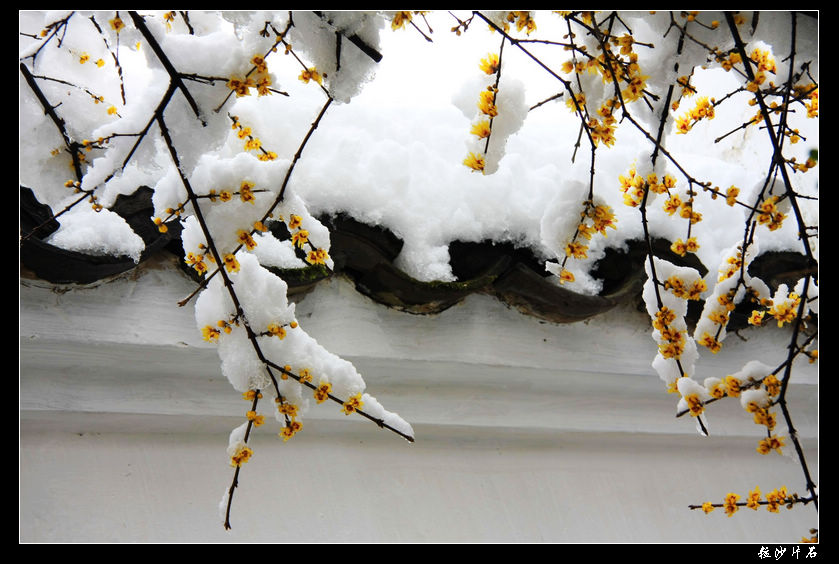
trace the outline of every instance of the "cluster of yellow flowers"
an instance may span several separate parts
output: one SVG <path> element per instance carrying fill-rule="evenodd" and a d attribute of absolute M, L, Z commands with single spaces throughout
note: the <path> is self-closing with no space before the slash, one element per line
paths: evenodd
<path fill-rule="evenodd" d="M 394 15 L 391 24 L 391 29 L 394 30 L 404 28 L 406 24 L 410 23 L 412 21 L 413 15 L 410 11 L 397 11 Z"/>
<path fill-rule="evenodd" d="M 759 224 L 764 225 L 771 231 L 777 230 L 781 227 L 786 216 L 778 210 L 777 205 L 779 199 L 778 196 L 771 196 L 758 205 L 758 212 L 757 219 Z"/>
<path fill-rule="evenodd" d="M 261 161 L 272 161 L 277 159 L 277 155 L 275 152 L 266 150 L 262 145 L 261 140 L 252 135 L 253 132 L 251 127 L 245 126 L 239 122 L 237 116 L 231 116 L 233 121 L 232 129 L 237 130 L 237 134 L 238 138 L 244 141 L 244 148 L 248 151 L 261 151 L 257 158 Z"/>
<path fill-rule="evenodd" d="M 315 248 L 309 240 L 309 234 L 308 230 L 302 229 L 302 217 L 291 213 L 286 224 L 292 236 L 292 243 L 297 247 L 301 249 L 308 245 L 310 249 L 306 256 L 306 261 L 310 264 L 325 264 L 329 257 L 325 249 L 319 248 Z M 279 218 L 284 221 L 283 217 Z"/>
<path fill-rule="evenodd" d="M 598 205 L 588 199 L 584 204 L 584 209 L 581 213 L 581 220 L 571 240 L 565 247 L 565 256 L 561 264 L 560 283 L 571 282 L 575 280 L 573 274 L 565 268 L 568 258 L 581 259 L 587 258 L 588 245 L 583 243 L 579 239 L 591 240 L 594 233 L 598 233 L 605 237 L 607 236 L 606 228 L 611 228 L 617 230 L 616 223 L 617 221 L 611 208 L 604 204 Z"/>
<path fill-rule="evenodd" d="M 248 462 L 253 453 L 252 449 L 246 445 L 241 447 L 231 458 L 231 465 L 235 467 L 239 467 L 243 464 Z"/>
<path fill-rule="evenodd" d="M 782 327 L 786 323 L 791 323 L 795 320 L 800 304 L 801 298 L 796 292 L 788 292 L 786 286 L 780 287 L 772 299 L 766 298 L 760 300 L 760 305 L 768 309 L 760 310 L 753 310 L 748 321 L 750 325 L 761 326 L 766 312 L 777 321 L 778 327 Z"/>
<path fill-rule="evenodd" d="M 703 119 L 713 119 L 715 115 L 714 105 L 715 101 L 713 98 L 702 97 L 697 100 L 696 106 L 688 112 L 677 118 L 675 122 L 676 132 L 679 134 L 686 134 L 697 123 Z"/>
<path fill-rule="evenodd" d="M 203 339 L 209 342 L 217 342 L 220 336 L 222 331 L 227 334 L 231 334 L 233 326 L 238 326 L 239 324 L 238 318 L 234 316 L 229 320 L 219 320 L 216 327 L 209 325 L 205 326 L 202 330 Z"/>
<path fill-rule="evenodd" d="M 343 403 L 342 410 L 344 414 L 348 415 L 358 410 L 363 406 L 363 402 L 361 399 L 361 392 L 355 395 L 350 397 L 347 401 Z"/>
<path fill-rule="evenodd" d="M 285 416 L 287 423 L 281 430 L 279 435 L 285 441 L 293 437 L 296 433 L 302 429 L 302 424 L 296 418 L 298 414 L 298 406 L 294 404 L 282 401 L 278 398 L 275 398 L 275 402 L 277 403 L 278 411 L 281 415 Z"/>
<path fill-rule="evenodd" d="M 485 139 L 487 144 L 491 133 L 492 119 L 498 115 L 498 109 L 496 105 L 497 89 L 494 85 L 489 85 L 486 89 L 481 91 L 479 95 L 478 107 L 481 115 L 473 124 L 470 133 L 479 139 Z M 483 152 L 470 152 L 462 163 L 473 171 L 484 172 L 486 165 L 485 154 L 486 147 Z M 497 75 L 500 71 L 500 62 L 499 55 L 491 53 L 480 61 L 479 68 L 488 75 Z"/>
<path fill-rule="evenodd" d="M 659 345 L 659 351 L 664 358 L 671 358 L 676 359 L 680 358 L 684 350 L 686 340 L 683 332 L 673 326 L 677 316 L 673 310 L 664 306 L 656 313 L 653 323 L 654 328 L 658 330 L 660 334 Z M 675 382 L 669 391 L 676 392 Z"/>
<path fill-rule="evenodd" d="M 310 67 L 302 71 L 298 78 L 301 81 L 307 84 L 311 81 L 313 81 L 320 85 L 324 84 L 323 83 L 323 78 L 327 77 L 325 74 L 321 74 L 315 67 Z"/>
<path fill-rule="evenodd" d="M 757 48 L 752 51 L 749 58 L 756 66 L 756 70 L 754 73 L 754 79 L 747 84 L 746 89 L 752 92 L 756 92 L 767 79 L 767 73 L 775 74 L 777 70 L 776 64 L 774 59 L 769 52 Z"/>
<path fill-rule="evenodd" d="M 706 514 L 711 512 L 717 507 L 723 507 L 728 517 L 730 517 L 739 510 L 741 506 L 757 511 L 762 504 L 767 506 L 768 512 L 778 513 L 780 506 L 786 504 L 787 508 L 791 509 L 797 497 L 789 494 L 785 486 L 774 490 L 766 495 L 766 500 L 762 503 L 762 493 L 757 485 L 754 490 L 750 491 L 745 502 L 739 502 L 740 496 L 734 493 L 728 493 L 725 497 L 722 504 L 714 504 L 711 502 L 706 502 L 702 504 L 701 508 Z"/>
<path fill-rule="evenodd" d="M 234 92 L 239 97 L 250 96 L 250 88 L 256 88 L 258 96 L 270 95 L 272 92 L 270 87 L 272 83 L 265 58 L 261 55 L 257 54 L 250 61 L 254 66 L 248 74 L 242 78 L 234 76 L 229 79 L 227 83 L 228 88 Z"/>
<path fill-rule="evenodd" d="M 531 11 L 510 11 L 505 17 L 505 23 L 504 28 L 507 33 L 510 29 L 510 23 L 515 23 L 517 31 L 521 32 L 521 31 L 525 30 L 527 35 L 536 30 L 536 24 L 530 12 Z"/>

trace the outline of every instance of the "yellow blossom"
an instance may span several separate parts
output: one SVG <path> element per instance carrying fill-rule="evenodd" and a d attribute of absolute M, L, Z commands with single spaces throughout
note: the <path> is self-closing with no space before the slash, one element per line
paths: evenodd
<path fill-rule="evenodd" d="M 205 341 L 212 342 L 217 342 L 219 338 L 220 334 L 219 330 L 213 327 L 208 325 L 202 329 L 202 334 Z"/>
<path fill-rule="evenodd" d="M 250 233 L 244 230 L 238 230 L 237 233 L 238 237 L 238 241 L 245 246 L 248 250 L 252 250 L 256 247 L 256 243 L 251 236 Z"/>
<path fill-rule="evenodd" d="M 270 323 L 267 328 L 267 331 L 269 335 L 275 336 L 282 340 L 286 335 L 285 329 L 281 326 L 275 323 Z"/>
<path fill-rule="evenodd" d="M 683 397 L 687 403 L 690 415 L 696 417 L 703 413 L 704 409 L 704 406 L 701 400 L 697 394 L 689 394 Z"/>
<path fill-rule="evenodd" d="M 468 167 L 473 171 L 479 171 L 483 172 L 485 168 L 486 163 L 483 155 L 477 155 L 471 152 L 470 152 L 466 158 L 463 162 L 464 165 Z"/>
<path fill-rule="evenodd" d="M 739 397 L 741 392 L 741 384 L 740 380 L 735 377 L 729 374 L 724 380 L 726 388 L 726 392 L 728 396 L 733 397 Z"/>
<path fill-rule="evenodd" d="M 225 267 L 227 271 L 232 273 L 239 272 L 240 266 L 236 258 L 233 254 L 228 254 L 224 256 L 224 261 Z"/>
<path fill-rule="evenodd" d="M 250 88 L 254 86 L 253 80 L 250 78 L 242 79 L 236 78 L 232 78 L 228 81 L 227 86 L 236 93 L 237 97 L 242 97 L 250 95 Z"/>
<path fill-rule="evenodd" d="M 759 507 L 759 503 L 761 499 L 761 493 L 760 488 L 756 486 L 754 490 L 750 492 L 746 502 L 746 506 L 751 509 L 756 511 Z"/>
<path fill-rule="evenodd" d="M 292 420 L 288 426 L 283 427 L 279 435 L 286 441 L 292 437 L 302 428 L 302 424 L 296 420 Z"/>
<path fill-rule="evenodd" d="M 263 73 L 267 72 L 267 63 L 261 54 L 256 54 L 251 60 L 252 64 L 254 64 L 258 73 Z"/>
<path fill-rule="evenodd" d="M 330 383 L 326 382 L 322 382 L 314 392 L 314 396 L 317 402 L 317 403 L 321 403 L 329 399 L 329 394 L 331 393 L 332 387 Z"/>
<path fill-rule="evenodd" d="M 566 245 L 565 252 L 567 256 L 579 259 L 587 258 L 587 246 L 577 242 L 571 242 Z"/>
<path fill-rule="evenodd" d="M 483 139 L 489 137 L 491 132 L 489 120 L 482 120 L 472 125 L 471 133 L 479 138 Z"/>
<path fill-rule="evenodd" d="M 252 401 L 255 399 L 260 399 L 263 397 L 262 393 L 258 392 L 255 390 L 248 390 L 242 394 L 243 398 L 243 399 L 247 400 Z"/>
<path fill-rule="evenodd" d="M 410 11 L 397 11 L 394 15 L 391 25 L 392 30 L 396 30 L 404 27 L 408 23 L 412 22 L 412 15 Z"/>
<path fill-rule="evenodd" d="M 783 438 L 771 435 L 769 437 L 760 441 L 756 451 L 765 455 L 775 449 L 780 454 L 782 454 L 782 448 L 785 444 Z"/>
<path fill-rule="evenodd" d="M 255 411 L 251 410 L 246 413 L 246 416 L 249 421 L 253 422 L 253 425 L 258 427 L 264 424 L 264 415 L 257 414 Z"/>
<path fill-rule="evenodd" d="M 309 81 L 314 81 L 322 85 L 323 78 L 316 68 L 312 67 L 301 72 L 298 79 L 305 83 L 309 83 Z"/>
<path fill-rule="evenodd" d="M 253 204 L 255 199 L 254 200 L 253 189 L 254 186 L 251 182 L 243 181 L 240 187 L 240 199 L 244 202 Z"/>
<path fill-rule="evenodd" d="M 297 229 L 302 223 L 302 218 L 294 214 L 291 214 L 289 220 L 288 224 L 287 224 L 289 229 Z"/>
<path fill-rule="evenodd" d="M 713 511 L 715 508 L 711 502 L 704 502 L 702 506 L 702 510 L 707 514 Z"/>
<path fill-rule="evenodd" d="M 770 374 L 763 379 L 763 384 L 767 391 L 770 396 L 777 396 L 780 392 L 781 386 L 780 382 L 774 374 Z"/>
<path fill-rule="evenodd" d="M 309 252 L 305 260 L 311 264 L 326 264 L 326 260 L 329 258 L 327 252 L 323 249 L 318 248 L 318 249 Z"/>
<path fill-rule="evenodd" d="M 243 464 L 249 461 L 250 457 L 252 456 L 253 452 L 249 447 L 243 445 L 231 458 L 231 465 L 235 467 L 239 467 Z"/>
<path fill-rule="evenodd" d="M 480 60 L 480 69 L 484 72 L 489 75 L 495 74 L 498 70 L 499 62 L 499 55 L 492 53 L 485 58 Z"/>
<path fill-rule="evenodd" d="M 575 281 L 574 275 L 569 271 L 563 268 L 560 273 L 560 284 L 564 284 L 566 282 L 570 283 Z"/>
<path fill-rule="evenodd" d="M 111 27 L 111 28 L 118 33 L 125 27 L 124 22 L 118 16 L 108 21 Z"/>
<path fill-rule="evenodd" d="M 495 102 L 495 92 L 491 90 L 482 90 L 479 97 L 478 107 L 482 113 L 491 117 L 494 117 L 498 115 L 498 111 Z"/>
<path fill-rule="evenodd" d="M 708 348 L 712 353 L 716 354 L 721 348 L 721 343 L 709 333 L 705 332 L 702 337 L 698 343 Z"/>
<path fill-rule="evenodd" d="M 296 417 L 298 413 L 298 408 L 295 404 L 282 402 L 281 403 L 280 398 L 274 398 L 278 405 L 278 410 L 280 414 L 286 415 L 290 417 Z"/>
<path fill-rule="evenodd" d="M 351 413 L 360 409 L 363 405 L 363 401 L 361 401 L 361 395 L 362 394 L 358 393 L 347 400 L 343 405 L 342 411 L 347 415 L 351 414 Z"/>
<path fill-rule="evenodd" d="M 728 517 L 730 517 L 739 510 L 739 506 L 736 504 L 740 496 L 734 493 L 730 493 L 725 496 L 724 504 L 724 508 L 726 513 Z"/>
<path fill-rule="evenodd" d="M 309 234 L 307 230 L 300 230 L 295 232 L 292 236 L 292 243 L 299 248 L 303 248 L 308 241 Z"/>

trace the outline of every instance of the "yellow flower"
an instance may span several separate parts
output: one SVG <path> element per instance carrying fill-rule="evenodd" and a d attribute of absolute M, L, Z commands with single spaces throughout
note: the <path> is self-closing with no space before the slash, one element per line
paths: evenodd
<path fill-rule="evenodd" d="M 241 79 L 233 77 L 228 81 L 227 86 L 236 93 L 237 97 L 242 97 L 250 95 L 250 88 L 254 86 L 253 80 L 251 78 Z"/>
<path fill-rule="evenodd" d="M 308 241 L 308 235 L 309 235 L 308 231 L 302 229 L 295 232 L 292 236 L 292 240 L 293 244 L 302 249 Z"/>
<path fill-rule="evenodd" d="M 482 90 L 479 97 L 478 107 L 482 113 L 491 117 L 497 116 L 498 112 L 495 102 L 495 92 L 492 90 Z"/>
<path fill-rule="evenodd" d="M 267 72 L 267 63 L 262 55 L 256 54 L 251 60 L 252 64 L 255 66 L 258 73 L 263 73 Z"/>
<path fill-rule="evenodd" d="M 257 414 L 255 411 L 251 410 L 246 413 L 247 420 L 253 422 L 254 426 L 260 426 L 264 424 L 264 415 Z"/>
<path fill-rule="evenodd" d="M 244 245 L 245 245 L 248 250 L 252 250 L 256 247 L 256 243 L 248 232 L 244 230 L 238 230 L 237 233 L 239 242 Z"/>
<path fill-rule="evenodd" d="M 231 200 L 232 198 L 232 192 L 225 190 L 224 190 L 220 192 L 219 197 L 222 202 L 226 202 Z"/>
<path fill-rule="evenodd" d="M 298 413 L 298 408 L 295 404 L 287 403 L 278 403 L 278 410 L 280 414 L 286 415 L 290 417 L 296 417 Z"/>
<path fill-rule="evenodd" d="M 225 267 L 227 271 L 232 273 L 239 272 L 240 266 L 234 254 L 228 254 L 224 256 L 224 261 Z"/>
<path fill-rule="evenodd" d="M 212 342 L 217 342 L 219 338 L 220 334 L 219 330 L 213 327 L 208 325 L 202 329 L 202 334 L 205 341 Z"/>
<path fill-rule="evenodd" d="M 489 137 L 491 133 L 490 124 L 489 120 L 481 120 L 480 122 L 476 123 L 472 126 L 471 133 L 479 138 L 483 139 Z"/>
<path fill-rule="evenodd" d="M 264 76 L 259 78 L 256 85 L 257 91 L 259 96 L 271 95 L 270 84 L 271 86 L 271 80 L 269 76 Z"/>
<path fill-rule="evenodd" d="M 774 374 L 770 374 L 763 379 L 763 384 L 766 388 L 767 392 L 770 396 L 777 396 L 780 392 L 781 386 L 780 382 Z"/>
<path fill-rule="evenodd" d="M 731 397 L 739 397 L 741 390 L 741 384 L 740 380 L 733 376 L 729 375 L 724 380 L 726 387 L 727 395 Z"/>
<path fill-rule="evenodd" d="M 363 405 L 363 401 L 361 401 L 361 394 L 359 393 L 354 396 L 350 397 L 345 403 L 344 401 L 342 412 L 348 415 L 355 411 L 359 410 Z"/>
<path fill-rule="evenodd" d="M 240 127 L 238 133 L 237 131 L 237 136 L 241 139 L 245 139 L 245 138 L 250 136 L 253 130 L 249 127 Z"/>
<path fill-rule="evenodd" d="M 257 150 L 261 148 L 261 141 L 256 138 L 251 138 L 246 141 L 244 146 L 245 150 Z"/>
<path fill-rule="evenodd" d="M 721 343 L 707 332 L 705 332 L 702 337 L 698 343 L 708 348 L 712 353 L 716 354 L 721 348 Z"/>
<path fill-rule="evenodd" d="M 82 53 L 79 58 L 79 59 L 80 64 L 83 64 L 87 62 L 90 58 L 90 56 L 86 53 Z"/>
<path fill-rule="evenodd" d="M 247 181 L 243 181 L 240 187 L 240 199 L 244 202 L 254 204 L 253 184 Z"/>
<path fill-rule="evenodd" d="M 301 423 L 297 421 L 291 421 L 289 426 L 283 427 L 279 435 L 286 441 L 290 438 L 294 436 L 302 427 Z"/>
<path fill-rule="evenodd" d="M 498 70 L 499 62 L 499 55 L 492 53 L 485 58 L 480 60 L 480 69 L 484 72 L 489 75 L 495 74 Z"/>
<path fill-rule="evenodd" d="M 759 507 L 759 503 L 761 499 L 761 493 L 760 488 L 756 486 L 754 490 L 750 492 L 746 504 L 747 507 L 756 511 Z"/>
<path fill-rule="evenodd" d="M 329 399 L 329 394 L 331 393 L 332 387 L 330 383 L 326 382 L 322 382 L 319 386 L 314 392 L 314 396 L 317 401 L 317 403 L 321 403 Z"/>
<path fill-rule="evenodd" d="M 392 30 L 396 30 L 404 27 L 408 23 L 412 22 L 412 15 L 410 11 L 397 11 L 394 15 L 391 25 Z"/>
<path fill-rule="evenodd" d="M 248 390 L 242 394 L 243 398 L 243 399 L 247 400 L 252 401 L 255 399 L 260 399 L 264 396 L 263 395 L 255 390 Z"/>
<path fill-rule="evenodd" d="M 310 79 L 322 85 L 323 78 L 321 74 L 320 74 L 314 66 L 301 72 L 298 78 L 305 83 L 309 83 Z"/>
<path fill-rule="evenodd" d="M 303 368 L 299 373 L 299 380 L 301 383 L 306 382 L 311 382 L 312 380 L 312 375 L 309 369 L 308 369 Z"/>
<path fill-rule="evenodd" d="M 463 162 L 464 165 L 468 167 L 473 171 L 479 171 L 483 172 L 486 164 L 483 155 L 477 155 L 471 152 L 470 152 L 466 158 Z"/>
<path fill-rule="evenodd" d="M 653 327 L 661 331 L 662 330 L 675 320 L 676 316 L 672 310 L 665 306 L 663 306 L 656 314 L 653 323 Z"/>
<path fill-rule="evenodd" d="M 118 33 L 125 27 L 124 23 L 118 16 L 108 21 L 111 27 L 111 28 Z"/>
<path fill-rule="evenodd" d="M 704 406 L 701 400 L 697 394 L 689 394 L 683 397 L 687 403 L 690 414 L 695 417 L 703 413 L 704 409 Z"/>
<path fill-rule="evenodd" d="M 704 502 L 702 506 L 703 511 L 707 514 L 713 511 L 715 508 L 711 502 Z"/>
<path fill-rule="evenodd" d="M 739 505 L 738 507 L 737 502 L 740 497 L 738 494 L 730 493 L 726 495 L 724 502 L 724 508 L 726 513 L 728 517 L 730 517 L 739 510 Z"/>
<path fill-rule="evenodd" d="M 155 225 L 157 225 L 160 233 L 166 233 L 168 230 L 168 228 L 160 217 L 155 217 L 154 220 Z"/>
<path fill-rule="evenodd" d="M 587 246 L 580 243 L 575 242 L 571 242 L 566 245 L 565 251 L 567 256 L 572 257 L 579 259 L 587 258 Z"/>
<path fill-rule="evenodd" d="M 683 240 L 679 238 L 671 245 L 670 250 L 676 254 L 680 256 L 685 256 L 687 252 L 687 248 Z"/>
<path fill-rule="evenodd" d="M 289 229 L 295 229 L 299 227 L 302 223 L 302 219 L 301 217 L 294 214 L 291 214 L 289 219 L 288 226 Z"/>
<path fill-rule="evenodd" d="M 243 464 L 248 462 L 253 453 L 253 451 L 247 446 L 242 446 L 231 458 L 231 465 L 235 467 L 239 467 Z"/>
<path fill-rule="evenodd" d="M 771 435 L 769 437 L 760 441 L 756 451 L 765 455 L 775 449 L 780 454 L 782 454 L 782 449 L 785 445 L 783 438 Z"/>
<path fill-rule="evenodd" d="M 100 68 L 105 65 L 105 61 L 104 60 L 100 58 L 94 63 Z"/>
<path fill-rule="evenodd" d="M 324 249 L 318 249 L 309 252 L 306 258 L 307 262 L 311 264 L 326 264 L 326 261 L 329 257 L 327 253 Z"/>
<path fill-rule="evenodd" d="M 281 340 L 285 338 L 286 334 L 285 329 L 281 326 L 275 323 L 268 324 L 267 331 L 269 335 L 275 336 L 280 338 Z"/>
<path fill-rule="evenodd" d="M 567 282 L 571 283 L 575 281 L 574 274 L 569 271 L 563 268 L 560 273 L 560 284 Z"/>

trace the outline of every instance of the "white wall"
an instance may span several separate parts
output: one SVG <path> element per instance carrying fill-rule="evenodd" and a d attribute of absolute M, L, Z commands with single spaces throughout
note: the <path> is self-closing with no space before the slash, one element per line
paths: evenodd
<path fill-rule="evenodd" d="M 628 307 L 581 324 L 554 325 L 526 317 L 487 296 L 474 296 L 440 315 L 424 317 L 400 313 L 369 302 L 342 279 L 323 284 L 297 304 L 300 325 L 329 350 L 353 362 L 365 378 L 370 393 L 413 424 L 417 439 L 413 445 L 359 418 L 343 416 L 335 407 L 315 406 L 304 416 L 302 432 L 285 444 L 268 422 L 253 438 L 254 457 L 244 466 L 234 502 L 231 533 L 223 531 L 216 507 L 234 474 L 225 452 L 229 431 L 244 420 L 245 404 L 220 373 L 217 356 L 195 327 L 192 308 L 174 305 L 195 287 L 165 260 L 157 260 L 116 281 L 64 292 L 22 275 L 20 337 L 20 539 L 25 542 L 65 541 L 216 542 L 286 541 L 463 542 L 797 542 L 819 519 L 811 505 L 775 514 L 744 509 L 729 519 L 720 509 L 709 515 L 687 509 L 690 503 L 719 502 L 729 490 L 744 496 L 757 485 L 764 493 L 782 485 L 804 494 L 800 466 L 790 457 L 755 453 L 761 430 L 731 399 L 709 407 L 711 438 L 700 438 L 688 417 L 675 419 L 675 401 L 649 366 L 655 349 L 645 317 Z M 706 354 L 698 366 L 703 376 L 730 374 L 750 358 L 779 363 L 785 352 L 787 333 L 771 327 L 729 336 L 719 355 Z M 797 374 L 789 393 L 792 415 L 806 446 L 811 471 L 818 484 L 817 366 L 807 366 Z"/>

